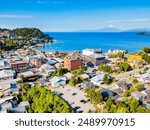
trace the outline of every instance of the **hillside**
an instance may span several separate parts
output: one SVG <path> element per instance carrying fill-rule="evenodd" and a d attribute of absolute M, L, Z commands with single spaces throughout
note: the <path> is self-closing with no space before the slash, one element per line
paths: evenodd
<path fill-rule="evenodd" d="M 47 34 L 45 34 L 40 30 L 36 28 L 18 28 L 16 29 L 11 30 L 7 29 L 0 29 L 0 53 L 4 51 L 9 51 L 13 49 L 21 48 L 25 46 L 30 46 L 35 45 L 39 43 L 44 43 L 53 42 L 53 38 L 51 37 Z"/>

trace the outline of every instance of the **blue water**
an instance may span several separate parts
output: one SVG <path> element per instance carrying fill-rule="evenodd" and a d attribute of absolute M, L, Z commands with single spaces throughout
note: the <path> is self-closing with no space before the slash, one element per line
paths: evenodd
<path fill-rule="evenodd" d="M 37 48 L 40 50 L 50 52 L 58 51 L 65 52 L 70 52 L 76 50 L 80 50 L 80 51 L 86 48 L 100 48 L 105 52 L 110 49 L 119 49 L 128 50 L 128 51 L 133 53 L 138 51 L 145 47 L 150 47 L 150 36 L 135 35 L 137 34 L 135 33 L 86 33 L 75 32 L 71 33 L 64 33 L 60 32 L 62 33 L 48 33 L 50 36 L 57 40 L 58 41 L 51 44 L 49 44 L 44 47 Z"/>

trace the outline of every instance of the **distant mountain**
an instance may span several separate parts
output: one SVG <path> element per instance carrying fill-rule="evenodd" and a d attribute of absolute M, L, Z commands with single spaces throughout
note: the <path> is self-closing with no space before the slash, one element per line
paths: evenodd
<path fill-rule="evenodd" d="M 105 28 L 98 29 L 92 30 L 83 30 L 80 32 L 121 32 L 123 31 L 117 28 L 111 27 L 107 27 Z"/>
<path fill-rule="evenodd" d="M 133 29 L 123 30 L 113 27 L 108 27 L 99 29 L 91 30 L 82 30 L 79 32 L 138 32 L 136 33 L 145 32 L 150 32 L 150 28 L 139 28 Z"/>
<path fill-rule="evenodd" d="M 135 29 L 129 29 L 124 32 L 150 32 L 150 28 L 139 28 Z"/>

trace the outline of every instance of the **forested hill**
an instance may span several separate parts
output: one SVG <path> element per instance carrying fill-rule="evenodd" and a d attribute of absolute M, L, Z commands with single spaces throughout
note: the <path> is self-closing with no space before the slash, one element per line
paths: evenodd
<path fill-rule="evenodd" d="M 30 39 L 31 38 L 35 37 L 39 38 L 52 39 L 51 36 L 50 38 L 48 34 L 44 34 L 43 32 L 36 28 L 17 28 L 12 30 L 9 32 L 16 34 L 18 36 L 22 36 L 22 37 Z"/>
<path fill-rule="evenodd" d="M 13 49 L 16 49 L 21 48 L 25 46 L 29 46 L 36 45 L 40 43 L 46 43 L 53 42 L 53 38 L 48 35 L 49 34 L 44 34 L 43 32 L 36 28 L 17 28 L 12 30 L 6 29 L 0 29 L 0 53 L 2 53 L 4 51 L 9 51 Z"/>

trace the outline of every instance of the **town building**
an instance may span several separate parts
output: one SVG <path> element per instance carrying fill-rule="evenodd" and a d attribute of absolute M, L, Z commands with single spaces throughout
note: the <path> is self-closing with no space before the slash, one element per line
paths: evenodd
<path fill-rule="evenodd" d="M 18 72 L 16 73 L 23 72 L 27 71 L 27 63 L 23 61 L 14 61 L 16 62 L 11 62 L 11 68 L 12 70 Z"/>
<path fill-rule="evenodd" d="M 102 50 L 100 49 L 84 49 L 83 51 L 83 55 L 91 56 L 92 55 L 97 54 L 101 54 L 102 52 Z"/>
<path fill-rule="evenodd" d="M 127 60 L 128 62 L 131 66 L 134 66 L 139 67 L 137 66 L 142 65 L 143 61 L 142 57 L 140 55 L 132 54 L 130 55 L 129 55 Z"/>
<path fill-rule="evenodd" d="M 45 59 L 44 57 L 37 55 L 31 55 L 26 57 L 27 61 L 33 65 L 33 66 L 38 67 L 39 67 L 44 64 L 47 63 L 46 57 Z"/>
<path fill-rule="evenodd" d="M 81 68 L 83 63 L 82 62 L 82 58 L 78 52 L 74 52 L 68 55 L 68 56 L 64 58 L 64 68 L 68 69 L 69 70 L 76 70 Z"/>
<path fill-rule="evenodd" d="M 127 82 L 128 81 L 122 80 L 120 80 L 116 83 L 115 83 L 111 86 L 113 91 L 120 95 L 121 95 L 131 87 L 132 85 Z"/>
<path fill-rule="evenodd" d="M 56 76 L 54 77 L 50 80 L 51 86 L 55 88 L 56 87 L 64 86 L 66 84 L 66 80 L 68 80 L 64 77 Z"/>
<path fill-rule="evenodd" d="M 99 51 L 94 49 L 85 49 L 84 51 L 83 49 L 82 56 L 85 62 L 85 63 L 89 64 L 87 63 L 91 63 L 96 66 L 97 66 L 103 63 L 103 64 L 107 62 L 106 61 L 105 56 L 101 53 L 100 49 Z"/>
<path fill-rule="evenodd" d="M 103 81 L 105 74 L 103 73 L 98 75 L 97 75 L 92 78 L 91 81 L 92 83 L 98 86 L 99 86 L 104 83 Z M 108 76 L 108 79 L 110 79 L 110 76 Z"/>
<path fill-rule="evenodd" d="M 14 78 L 14 74 L 12 70 L 3 70 L 1 71 L 0 72 L 0 81 L 9 80 Z"/>
<path fill-rule="evenodd" d="M 0 60 L 0 70 L 7 69 L 11 69 L 10 64 L 9 62 L 2 60 Z"/>

